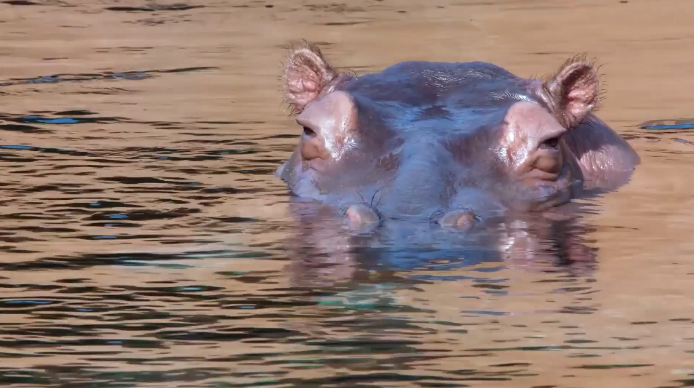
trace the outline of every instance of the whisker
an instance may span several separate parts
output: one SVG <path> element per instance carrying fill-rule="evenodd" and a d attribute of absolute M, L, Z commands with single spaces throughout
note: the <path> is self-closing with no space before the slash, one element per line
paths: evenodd
<path fill-rule="evenodd" d="M 356 192 L 360 197 L 363 203 L 365 203 L 365 201 L 361 193 L 357 190 Z"/>
<path fill-rule="evenodd" d="M 376 190 L 373 195 L 371 199 L 370 206 L 374 207 L 373 206 L 373 202 L 376 195 L 380 190 L 381 189 L 377 190 Z"/>

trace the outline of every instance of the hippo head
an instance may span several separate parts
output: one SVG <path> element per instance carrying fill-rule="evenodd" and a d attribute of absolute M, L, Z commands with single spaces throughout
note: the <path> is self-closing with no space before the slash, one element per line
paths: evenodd
<path fill-rule="evenodd" d="M 327 62 L 318 47 L 305 41 L 292 46 L 283 74 L 285 98 L 303 132 L 298 145 L 290 158 L 277 172 L 295 195 L 331 204 L 342 210 L 349 220 L 362 224 L 391 219 L 415 218 L 437 222 L 445 226 L 465 228 L 483 219 L 511 211 L 524 212 L 547 208 L 567 202 L 590 168 L 601 169 L 594 158 L 587 161 L 579 155 L 603 146 L 595 143 L 576 147 L 580 142 L 565 135 L 580 127 L 591 128 L 600 121 L 591 114 L 598 102 L 600 93 L 598 74 L 594 65 L 583 57 L 571 58 L 552 76 L 544 80 L 520 78 L 497 66 L 482 62 L 449 63 L 416 61 L 399 63 L 380 72 L 358 76 L 339 72 Z M 605 136 L 591 134 L 593 138 L 606 140 Z M 615 165 L 608 161 L 603 166 Z"/>

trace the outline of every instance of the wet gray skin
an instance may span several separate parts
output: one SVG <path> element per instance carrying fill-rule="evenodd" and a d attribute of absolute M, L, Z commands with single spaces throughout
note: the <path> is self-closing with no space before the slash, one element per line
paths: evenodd
<path fill-rule="evenodd" d="M 613 189 L 626 182 L 639 161 L 639 157 L 626 141 L 593 114 L 600 97 L 600 84 L 595 65 L 582 57 L 574 57 L 565 62 L 555 74 L 543 80 L 521 78 L 493 64 L 481 62 L 450 63 L 417 61 L 399 63 L 376 73 L 357 76 L 336 71 L 315 45 L 301 41 L 290 48 L 283 75 L 285 97 L 303 134 L 294 152 L 277 172 L 297 197 L 319 201 L 339 209 L 350 224 L 361 227 L 399 219 L 406 219 L 436 222 L 447 228 L 466 229 L 486 219 L 507 214 L 540 211 L 566 203 L 586 189 Z"/>

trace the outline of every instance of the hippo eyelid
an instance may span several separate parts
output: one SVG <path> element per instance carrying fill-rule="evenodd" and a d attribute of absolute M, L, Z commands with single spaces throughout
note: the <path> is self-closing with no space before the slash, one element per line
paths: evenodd
<path fill-rule="evenodd" d="M 318 132 L 313 128 L 317 127 L 315 122 L 314 121 L 307 118 L 298 117 L 296 120 L 296 123 L 305 129 L 307 128 L 314 132 Z"/>

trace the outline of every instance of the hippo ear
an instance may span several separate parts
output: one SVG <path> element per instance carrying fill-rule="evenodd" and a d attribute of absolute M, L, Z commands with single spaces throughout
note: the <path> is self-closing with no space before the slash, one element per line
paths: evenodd
<path fill-rule="evenodd" d="M 595 108 L 598 103 L 600 93 L 598 72 L 594 64 L 582 56 L 569 59 L 560 69 L 555 75 L 545 82 L 545 87 L 555 107 L 557 108 L 559 117 L 564 119 L 564 125 L 570 128 L 579 124 L 591 110 Z"/>
<path fill-rule="evenodd" d="M 319 48 L 315 45 L 305 41 L 292 44 L 288 58 L 284 68 L 283 80 L 284 84 L 284 98 L 294 113 L 298 113 L 302 111 L 306 105 L 317 97 L 323 89 L 334 79 L 338 76 L 337 72 L 324 58 Z"/>

